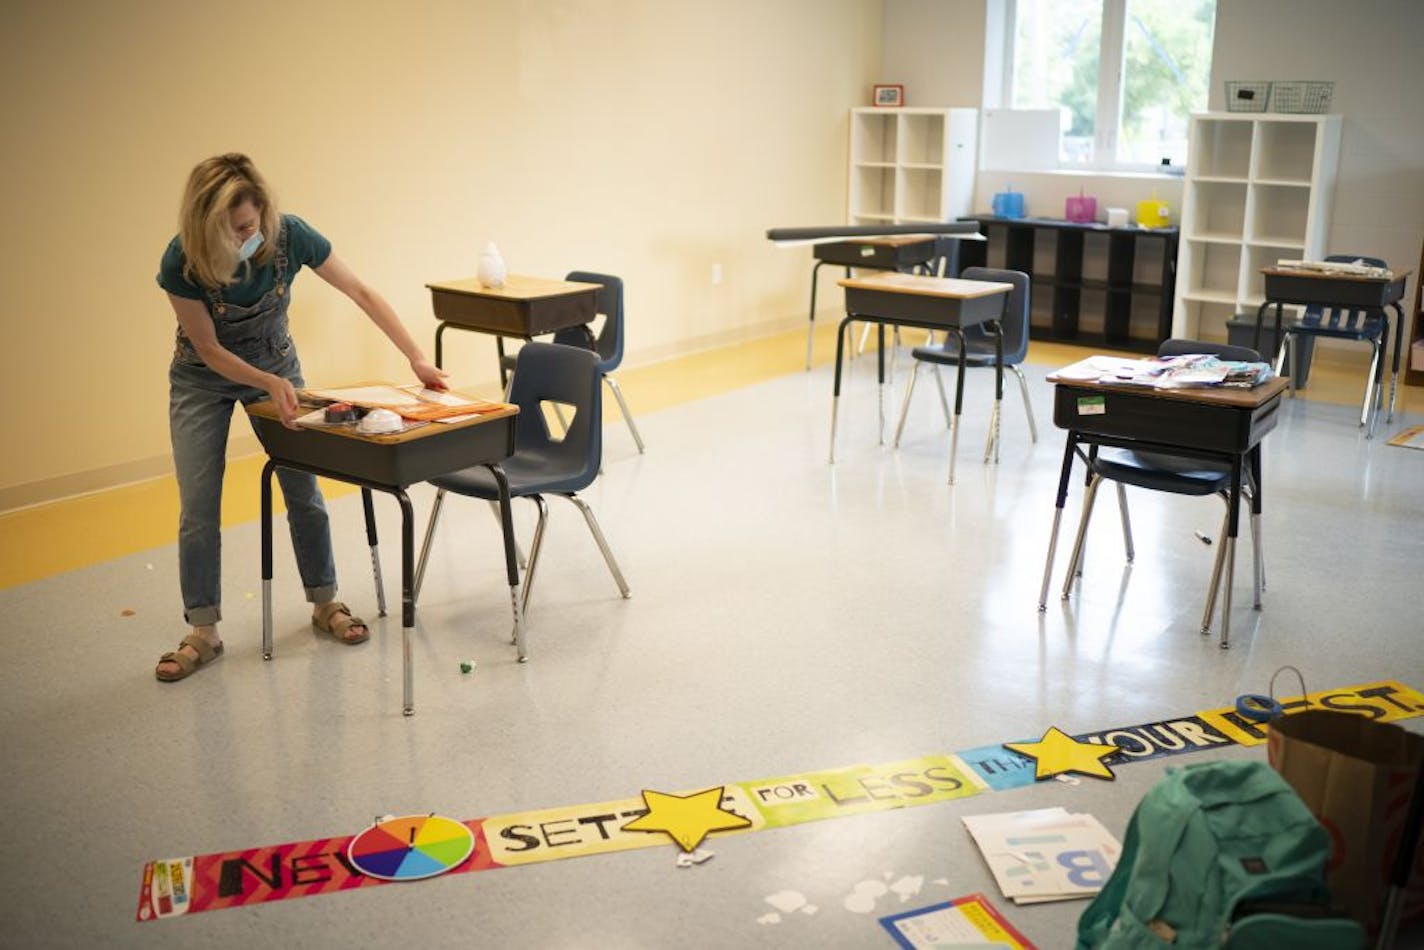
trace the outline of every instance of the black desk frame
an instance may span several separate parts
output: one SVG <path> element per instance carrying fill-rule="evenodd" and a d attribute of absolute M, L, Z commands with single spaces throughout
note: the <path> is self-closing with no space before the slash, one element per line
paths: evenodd
<path fill-rule="evenodd" d="M 952 334 L 958 343 L 958 360 L 948 482 L 953 485 L 967 356 L 963 330 L 966 326 L 985 325 L 995 338 L 995 399 L 985 460 L 993 453 L 997 459 L 1000 414 L 1003 386 L 1002 333 L 1000 323 L 1009 298 L 1009 289 L 990 295 L 965 298 L 846 287 L 847 314 L 839 323 L 834 378 L 829 460 L 834 463 L 837 420 L 847 328 L 854 320 L 876 324 L 878 334 L 878 382 L 879 440 L 884 443 L 885 326 L 907 326 Z"/>
<path fill-rule="evenodd" d="M 1359 310 L 1378 315 L 1383 325 L 1379 357 L 1372 360 L 1360 425 L 1366 428 L 1366 438 L 1373 438 L 1383 394 L 1382 358 L 1389 345 L 1391 325 L 1388 311 L 1392 309 L 1396 315 L 1386 424 L 1392 422 L 1396 399 L 1401 351 L 1406 322 L 1402 301 L 1408 274 L 1389 280 L 1353 280 L 1266 273 L 1264 277 L 1265 297 L 1257 312 L 1253 347 L 1259 350 L 1266 311 L 1273 306 L 1275 311 L 1274 328 L 1279 354 L 1283 358 L 1285 345 L 1282 336 L 1282 317 L 1284 305 L 1318 306 L 1331 309 Z M 1291 384 L 1294 392 L 1297 367 L 1292 367 Z"/>
<path fill-rule="evenodd" d="M 1229 648 L 1231 605 L 1243 478 L 1248 469 L 1255 490 L 1250 494 L 1253 520 L 1262 514 L 1263 496 L 1260 440 L 1277 425 L 1281 396 L 1279 391 L 1256 406 L 1236 405 L 1160 396 L 1136 387 L 1114 387 L 1058 380 L 1055 384 L 1054 424 L 1068 431 L 1038 608 L 1044 612 L 1062 516 L 1075 457 L 1089 466 L 1099 447 L 1105 446 L 1227 463 L 1230 467 L 1224 589 L 1222 597 L 1220 648 Z M 1079 398 L 1103 399 L 1105 412 L 1087 416 L 1079 412 Z M 1069 599 L 1066 586 L 1063 599 Z"/>
<path fill-rule="evenodd" d="M 263 608 L 263 631 L 262 654 L 265 661 L 273 658 L 271 579 L 273 574 L 272 476 L 278 467 L 299 471 L 359 486 L 361 490 L 368 542 L 371 549 L 381 617 L 386 612 L 377 547 L 377 535 L 371 491 L 379 491 L 393 495 L 401 506 L 401 550 L 403 693 L 403 715 L 414 715 L 412 645 L 416 609 L 413 578 L 414 552 L 414 514 L 405 485 L 373 480 L 287 459 L 269 458 L 261 473 L 261 553 Z M 500 516 L 514 624 L 513 639 L 520 663 L 527 660 L 510 496 L 507 478 L 498 462 L 482 463 L 495 478 L 499 493 Z"/>

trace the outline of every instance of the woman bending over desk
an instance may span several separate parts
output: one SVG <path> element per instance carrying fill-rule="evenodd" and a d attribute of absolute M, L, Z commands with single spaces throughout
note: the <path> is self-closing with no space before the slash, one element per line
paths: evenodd
<path fill-rule="evenodd" d="M 192 629 L 176 650 L 162 655 L 155 672 L 160 681 L 182 680 L 220 656 L 220 509 L 228 431 L 234 406 L 268 398 L 274 403 L 284 424 L 294 428 L 298 407 L 296 388 L 304 385 L 298 356 L 289 332 L 288 315 L 291 282 L 304 264 L 355 302 L 408 359 L 415 375 L 426 387 L 443 391 L 445 374 L 428 361 L 385 299 L 360 281 L 332 251 L 330 242 L 300 217 L 279 213 L 269 189 L 248 156 L 230 153 L 199 162 L 189 176 L 180 211 L 180 230 L 164 252 L 157 281 L 167 294 L 178 321 L 175 350 L 170 367 L 170 429 L 181 508 L 178 545 L 184 617 Z M 278 468 L 298 568 L 313 611 L 313 625 L 346 645 L 367 640 L 369 627 L 338 600 L 328 516 L 314 476 Z"/>

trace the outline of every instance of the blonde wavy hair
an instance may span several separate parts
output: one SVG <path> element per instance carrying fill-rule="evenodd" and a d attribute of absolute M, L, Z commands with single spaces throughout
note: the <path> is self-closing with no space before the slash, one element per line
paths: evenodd
<path fill-rule="evenodd" d="M 251 201 L 258 210 L 264 242 L 250 261 L 259 264 L 267 263 L 275 253 L 280 222 L 273 195 L 249 157 L 239 153 L 228 153 L 203 160 L 192 170 L 185 188 L 179 216 L 179 237 L 185 258 L 184 277 L 210 290 L 216 290 L 237 282 L 237 250 L 228 212 L 246 201 Z"/>

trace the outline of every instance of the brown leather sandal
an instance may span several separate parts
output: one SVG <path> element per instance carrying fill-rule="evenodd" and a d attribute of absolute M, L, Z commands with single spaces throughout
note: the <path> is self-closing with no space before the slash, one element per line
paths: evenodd
<path fill-rule="evenodd" d="M 212 663 L 223 655 L 224 647 L 221 643 L 214 647 L 209 645 L 207 641 L 196 634 L 189 634 L 183 638 L 177 651 L 167 652 L 161 656 L 159 664 L 170 662 L 176 664 L 180 669 L 176 672 L 167 672 L 155 667 L 155 675 L 158 680 L 164 682 L 174 682 L 187 678 L 199 669 Z M 180 651 L 185 646 L 190 647 L 197 655 L 196 659 Z"/>
<path fill-rule="evenodd" d="M 340 642 L 349 645 L 359 644 L 369 639 L 369 628 L 365 621 L 353 615 L 350 610 L 344 603 L 333 601 L 317 608 L 317 612 L 312 621 L 313 627 L 319 631 L 331 635 Z M 358 636 L 347 636 L 352 627 L 359 627 L 363 632 Z"/>

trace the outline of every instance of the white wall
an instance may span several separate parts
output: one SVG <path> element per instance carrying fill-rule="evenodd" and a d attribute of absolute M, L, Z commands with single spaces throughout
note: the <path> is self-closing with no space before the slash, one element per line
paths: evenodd
<path fill-rule="evenodd" d="M 615 272 L 626 279 L 631 363 L 803 322 L 809 255 L 773 248 L 763 237 L 767 227 L 844 221 L 847 115 L 879 77 L 881 0 L 414 0 L 402 4 L 357 0 L 117 0 L 9 0 L 0 7 L 0 202 L 7 218 L 0 246 L 0 318 L 3 322 L 0 509 L 161 472 L 167 469 L 166 374 L 175 320 L 153 279 L 161 251 L 174 232 L 181 187 L 192 164 L 216 152 L 241 149 L 254 157 L 284 204 L 319 227 L 358 274 L 389 298 L 419 341 L 430 347 L 435 326 L 424 282 L 473 274 L 479 247 L 495 239 L 514 272 L 558 276 L 573 268 Z M 308 274 L 294 288 L 292 322 L 309 382 L 316 384 L 409 376 L 403 360 L 345 298 Z M 479 335 L 452 333 L 445 360 L 459 383 L 494 380 L 493 346 Z M 722 264 L 723 282 L 712 285 L 712 264 Z"/>

